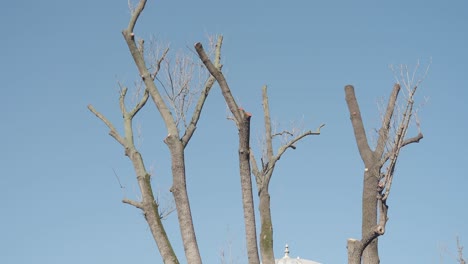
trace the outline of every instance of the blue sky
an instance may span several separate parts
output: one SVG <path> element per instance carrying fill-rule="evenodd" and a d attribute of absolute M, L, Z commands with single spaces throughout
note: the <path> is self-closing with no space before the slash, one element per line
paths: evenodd
<path fill-rule="evenodd" d="M 363 167 L 355 144 L 343 91 L 345 84 L 354 84 L 368 133 L 377 127 L 379 118 L 376 102 L 390 93 L 394 80 L 389 64 L 407 64 L 412 68 L 419 59 L 423 68 L 432 60 L 431 69 L 419 91 L 418 99 L 429 98 L 420 111 L 424 140 L 404 149 L 396 174 L 391 196 L 387 232 L 380 240 L 381 263 L 455 263 L 455 235 L 468 247 L 467 174 L 468 118 L 466 77 L 468 56 L 468 4 L 464 1 L 224 1 L 202 0 L 198 1 L 150 1 L 136 28 L 136 34 L 146 39 L 153 35 L 159 40 L 170 43 L 172 51 L 188 51 L 198 41 L 206 43 L 206 34 L 224 34 L 223 58 L 224 70 L 233 93 L 243 107 L 252 113 L 253 144 L 262 132 L 261 85 L 268 84 L 273 119 L 286 128 L 293 120 L 303 120 L 304 127 L 313 129 L 326 122 L 321 136 L 307 138 L 281 159 L 272 180 L 271 188 L 276 257 L 281 257 L 286 242 L 290 245 L 291 255 L 331 264 L 346 262 L 346 239 L 360 236 L 360 199 Z M 118 106 L 118 80 L 130 86 L 137 77 L 136 69 L 120 32 L 129 23 L 127 1 L 50 1 L 8 1 L 2 4 L 0 21 L 3 37 L 0 43 L 3 124 L 0 132 L 4 148 L 0 153 L 1 177 L 0 263 L 162 263 L 140 211 L 121 203 L 122 198 L 138 199 L 137 186 L 132 169 L 121 148 L 108 134 L 107 128 L 86 109 L 91 103 L 121 129 L 121 117 Z M 237 165 L 237 136 L 234 124 L 226 119 L 226 108 L 217 85 L 209 97 L 200 124 L 186 152 L 188 185 L 200 248 L 205 263 L 220 263 L 220 251 L 231 251 L 235 263 L 245 263 L 242 213 Z M 170 171 L 167 148 L 162 141 L 167 132 L 154 107 L 150 102 L 137 119 L 142 130 L 141 149 L 147 165 L 155 174 L 153 182 L 162 200 L 170 202 Z M 180 260 L 185 261 L 174 214 L 165 223 Z M 125 188 L 120 188 L 112 170 L 117 173 Z"/>

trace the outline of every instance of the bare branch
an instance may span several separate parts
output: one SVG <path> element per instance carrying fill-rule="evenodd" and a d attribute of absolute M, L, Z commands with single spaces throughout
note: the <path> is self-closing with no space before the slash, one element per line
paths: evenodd
<path fill-rule="evenodd" d="M 143 204 L 139 202 L 134 201 L 129 199 L 123 199 L 122 202 L 130 205 L 134 206 L 139 209 L 144 210 Z"/>
<path fill-rule="evenodd" d="M 325 126 L 325 124 L 323 124 L 319 126 L 319 128 L 315 131 L 308 131 L 303 133 L 299 135 L 295 138 L 279 148 L 278 152 L 275 156 L 271 158 L 270 162 L 266 163 L 268 164 L 268 168 L 266 168 L 266 172 L 272 169 L 275 165 L 277 161 L 278 161 L 288 148 L 296 149 L 295 144 L 295 143 L 307 136 L 314 135 L 320 135 L 321 131 L 320 133 L 321 128 Z M 267 183 L 269 181 L 269 177 L 271 177 L 271 174 L 268 175 L 270 176 L 266 179 Z"/>
<path fill-rule="evenodd" d="M 127 86 L 126 88 L 125 86 L 122 90 L 121 88 L 119 100 L 119 104 L 121 111 L 121 112 L 124 117 L 127 113 L 125 105 L 125 97 L 128 90 Z"/>
<path fill-rule="evenodd" d="M 252 172 L 255 177 L 256 181 L 258 187 L 262 186 L 262 175 L 259 170 L 258 167 L 255 157 L 252 150 L 250 150 L 250 161 L 252 169 Z"/>
<path fill-rule="evenodd" d="M 266 147 L 266 158 L 267 158 L 266 162 L 270 162 L 270 159 L 272 159 L 274 154 L 273 153 L 273 147 L 272 138 L 273 138 L 271 125 L 271 121 L 267 91 L 267 87 L 265 84 L 262 89 L 263 104 L 264 118 L 265 125 Z"/>
<path fill-rule="evenodd" d="M 145 0 L 140 0 L 140 1 L 137 7 L 133 10 L 132 15 L 127 28 L 128 32 L 133 32 L 135 25 L 138 19 L 144 8 L 147 1 Z"/>
<path fill-rule="evenodd" d="M 234 98 L 231 93 L 229 86 L 222 72 L 218 69 L 213 64 L 208 56 L 204 50 L 203 45 L 199 42 L 195 44 L 195 48 L 200 58 L 210 73 L 210 74 L 214 76 L 218 82 L 222 91 L 223 95 L 230 110 L 234 116 L 236 123 L 237 127 L 239 127 L 242 120 L 242 114 Z"/>
<path fill-rule="evenodd" d="M 382 126 L 379 131 L 379 136 L 376 149 L 375 151 L 378 158 L 379 157 L 384 153 L 385 149 L 385 144 L 387 143 L 390 127 L 391 121 L 394 111 L 396 103 L 400 89 L 400 85 L 396 84 L 395 84 L 390 97 L 389 100 L 385 114 L 385 115 L 382 122 Z"/>
<path fill-rule="evenodd" d="M 153 81 L 154 81 L 156 77 L 160 70 L 162 61 L 165 59 L 169 50 L 167 47 L 159 59 L 157 60 L 154 71 L 152 74 L 152 77 Z"/>
<path fill-rule="evenodd" d="M 418 133 L 418 135 L 411 138 L 405 139 L 401 145 L 401 149 L 402 148 L 407 145 L 414 143 L 419 143 L 420 140 L 423 139 L 423 135 L 422 133 Z M 395 151 L 396 150 L 391 150 L 386 153 L 381 162 L 381 165 L 385 164 L 393 154 Z"/>
<path fill-rule="evenodd" d="M 111 122 L 104 116 L 96 110 L 95 109 L 92 105 L 88 105 L 88 109 L 94 114 L 102 121 L 107 125 L 110 130 L 109 135 L 111 136 L 118 142 L 123 146 L 125 147 L 125 143 L 126 145 L 124 138 L 121 137 Z"/>
<path fill-rule="evenodd" d="M 149 94 L 147 90 L 145 88 L 144 94 L 141 100 L 140 101 L 130 113 L 130 116 L 133 118 L 141 109 L 146 103 L 149 97 Z"/>
<path fill-rule="evenodd" d="M 182 139 L 182 143 L 184 147 L 186 146 L 193 134 L 196 129 L 196 125 L 199 120 L 204 103 L 207 97 L 209 92 L 214 84 L 216 80 L 214 76 L 210 74 L 210 76 L 206 82 L 203 90 L 201 93 L 193 114 L 191 121 L 186 130 Z M 221 55 L 221 49 L 223 37 L 219 35 L 215 50 L 215 66 L 220 72 L 221 68 L 221 64 L 220 60 L 221 58 L 220 53 Z"/>
<path fill-rule="evenodd" d="M 361 157 L 366 166 L 369 167 L 369 164 L 365 164 L 371 162 L 372 158 L 373 158 L 373 154 L 369 146 L 361 115 L 359 107 L 357 100 L 355 96 L 354 87 L 351 85 L 347 85 L 345 88 L 346 100 L 348 107 L 356 141 Z"/>
<path fill-rule="evenodd" d="M 272 137 L 280 136 L 284 135 L 288 135 L 292 137 L 293 136 L 295 135 L 289 131 L 285 130 L 284 131 L 273 134 Z"/>
<path fill-rule="evenodd" d="M 159 216 L 161 220 L 167 219 L 168 216 L 175 211 L 176 211 L 176 207 L 171 207 L 164 210 L 160 210 Z"/>

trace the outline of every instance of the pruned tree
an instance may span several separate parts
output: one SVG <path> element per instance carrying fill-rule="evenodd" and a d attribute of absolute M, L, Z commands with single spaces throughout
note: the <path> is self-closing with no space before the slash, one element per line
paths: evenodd
<path fill-rule="evenodd" d="M 406 146 L 412 143 L 418 143 L 423 137 L 416 114 L 415 101 L 415 94 L 423 78 L 415 81 L 415 73 L 410 77 L 407 68 L 402 66 L 398 82 L 394 85 L 385 111 L 383 115 L 381 126 L 379 130 L 376 146 L 372 150 L 367 138 L 361 114 L 353 86 L 347 85 L 345 89 L 346 100 L 357 145 L 361 158 L 364 164 L 364 178 L 362 198 L 362 236 L 360 240 L 354 239 L 348 239 L 348 263 L 357 264 L 363 263 L 368 264 L 376 264 L 380 263 L 378 252 L 378 237 L 385 233 L 385 227 L 388 220 L 388 211 L 387 200 L 389 196 L 394 176 L 395 169 L 401 150 Z M 417 125 L 418 133 L 413 137 L 406 137 L 412 123 Z M 401 96 L 402 85 L 406 94 Z M 397 103 L 400 97 L 401 104 Z"/>
<path fill-rule="evenodd" d="M 255 157 L 252 151 L 250 153 L 250 157 L 253 174 L 255 177 L 259 199 L 259 209 L 261 222 L 260 241 L 260 246 L 262 262 L 264 264 L 275 264 L 273 248 L 273 227 L 270 206 L 269 184 L 277 161 L 279 161 L 281 157 L 289 148 L 296 149 L 296 143 L 307 136 L 316 135 L 320 135 L 320 129 L 325 125 L 323 124 L 315 131 L 310 131 L 301 132 L 297 130 L 289 131 L 285 130 L 278 133 L 273 133 L 272 128 L 268 97 L 267 92 L 267 86 L 263 86 L 262 91 L 265 133 L 265 140 L 264 144 L 265 150 L 261 159 L 260 168 L 258 165 Z M 280 146 L 275 155 L 273 148 L 273 139 L 278 136 L 286 136 L 287 138 L 284 144 Z"/>
<path fill-rule="evenodd" d="M 145 104 L 150 96 L 166 126 L 168 134 L 164 141 L 168 147 L 171 155 L 172 185 L 170 190 L 174 198 L 180 230 L 184 247 L 187 263 L 196 264 L 202 263 L 194 228 L 189 199 L 187 192 L 184 151 L 195 131 L 206 99 L 215 81 L 213 76 L 207 77 L 202 90 L 194 107 L 191 119 L 186 122 L 186 115 L 190 108 L 186 104 L 191 94 L 187 73 L 180 76 L 171 75 L 171 71 L 166 68 L 166 74 L 169 74 L 170 84 L 164 88 L 167 97 L 162 96 L 159 88 L 156 83 L 163 62 L 168 66 L 166 57 L 168 49 L 156 60 L 149 63 L 145 60 L 145 45 L 142 39 L 137 40 L 134 31 L 138 19 L 145 7 L 147 0 L 140 0 L 138 4 L 131 9 L 131 17 L 128 25 L 122 33 L 133 59 L 145 88 L 143 97 L 140 101 L 131 111 L 127 111 L 125 104 L 125 98 L 128 88 L 123 88 L 120 94 L 120 107 L 124 122 L 124 136 L 120 135 L 112 123 L 91 105 L 87 107 L 110 128 L 110 135 L 122 145 L 126 155 L 132 162 L 141 193 L 141 201 L 136 201 L 125 199 L 123 202 L 134 206 L 142 211 L 149 226 L 164 263 L 179 263 L 178 259 L 165 232 L 158 203 L 155 199 L 151 184 L 151 174 L 146 171 L 142 156 L 135 146 L 132 120 Z M 218 37 L 214 66 L 217 70 L 221 68 L 219 56 L 223 39 Z M 180 123 L 184 123 L 182 132 Z M 188 68 L 182 66 L 183 70 Z M 179 66 L 184 64 L 179 62 Z"/>
<path fill-rule="evenodd" d="M 213 64 L 209 57 L 206 53 L 201 43 L 196 43 L 195 48 L 200 58 L 212 76 L 214 76 L 220 87 L 224 98 L 229 109 L 233 116 L 234 121 L 238 130 L 239 144 L 239 162 L 242 196 L 242 201 L 244 213 L 244 218 L 246 237 L 247 252 L 249 264 L 260 264 L 257 241 L 255 215 L 251 177 L 250 156 L 250 124 L 251 114 L 239 107 L 232 94 L 229 86 L 220 68 Z"/>

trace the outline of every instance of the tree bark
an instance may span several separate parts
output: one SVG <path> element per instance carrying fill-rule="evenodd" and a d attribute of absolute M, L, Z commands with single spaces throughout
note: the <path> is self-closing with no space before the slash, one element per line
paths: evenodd
<path fill-rule="evenodd" d="M 170 190 L 172 192 L 176 206 L 179 225 L 184 246 L 187 263 L 202 263 L 196 238 L 187 189 L 186 182 L 184 147 L 181 140 L 176 135 L 170 135 L 163 141 L 168 145 L 171 155 L 171 164 L 173 179 L 173 184 Z"/>
<path fill-rule="evenodd" d="M 377 224 L 377 206 L 378 202 L 377 198 L 378 192 L 378 175 L 380 170 L 376 169 L 373 169 L 364 173 L 364 178 L 362 200 L 362 237 L 373 230 Z M 364 250 L 362 258 L 364 264 L 376 264 L 380 263 L 378 252 L 378 240 L 376 237 Z"/>
<path fill-rule="evenodd" d="M 375 158 L 374 154 L 370 148 L 367 139 L 358 103 L 357 102 L 354 91 L 354 87 L 347 85 L 345 89 L 346 98 L 357 145 L 362 159 L 365 166 L 364 173 L 364 178 L 362 198 L 362 225 L 361 232 L 363 237 L 373 229 L 377 224 L 377 199 L 380 170 L 377 164 L 379 160 Z M 362 259 L 364 264 L 379 264 L 377 239 L 374 239 L 363 251 Z"/>
<path fill-rule="evenodd" d="M 240 108 L 238 106 L 232 94 L 228 84 L 220 68 L 215 67 L 204 50 L 201 43 L 196 43 L 195 48 L 200 58 L 212 76 L 217 80 L 224 98 L 234 118 L 239 134 L 239 160 L 240 172 L 244 218 L 248 259 L 249 264 L 260 264 L 258 250 L 256 228 L 254 206 L 251 177 L 250 156 L 250 121 L 251 115 Z"/>
<path fill-rule="evenodd" d="M 261 222 L 260 245 L 262 261 L 263 264 L 275 264 L 275 261 L 273 247 L 273 228 L 270 207 L 270 196 L 267 188 L 263 188 L 259 194 L 259 207 Z"/>
<path fill-rule="evenodd" d="M 149 175 L 144 167 L 143 160 L 139 152 L 130 149 L 127 151 L 128 155 L 132 161 L 134 167 L 137 174 L 137 178 L 142 196 L 142 200 L 141 204 L 145 219 L 149 226 L 154 239 L 155 240 L 161 255 L 165 264 L 178 264 L 179 262 L 174 251 L 163 226 L 159 212 L 159 206 L 155 201 L 152 189 Z"/>
<path fill-rule="evenodd" d="M 244 217 L 247 245 L 248 246 L 247 251 L 249 259 L 249 263 L 258 263 L 259 259 L 258 254 L 256 230 L 255 216 L 253 196 L 251 177 L 250 156 L 250 122 L 251 116 L 242 110 L 243 121 L 239 122 L 239 160 L 242 195 L 242 200 L 244 212 Z"/>
<path fill-rule="evenodd" d="M 398 120 L 399 124 L 391 123 L 394 118 L 395 107 L 400 90 L 400 84 L 395 84 L 389 99 L 386 110 L 383 117 L 376 148 L 373 152 L 368 143 L 358 103 L 354 91 L 354 87 L 350 85 L 345 86 L 345 97 L 348 107 L 355 138 L 360 155 L 364 165 L 364 177 L 362 199 L 362 219 L 361 240 L 348 239 L 348 262 L 355 264 L 376 264 L 380 263 L 378 252 L 378 237 L 384 234 L 385 230 L 385 226 L 388 219 L 387 215 L 388 207 L 386 202 L 390 191 L 396 162 L 401 149 L 408 144 L 418 142 L 423 137 L 420 132 L 416 137 L 405 139 L 405 136 L 410 123 L 414 103 L 413 96 L 416 90 L 417 86 L 411 89 L 408 89 L 409 93 L 404 111 L 401 112 Z M 390 140 L 389 135 L 392 128 L 396 131 L 394 140 Z M 385 174 L 381 170 L 386 163 Z"/>

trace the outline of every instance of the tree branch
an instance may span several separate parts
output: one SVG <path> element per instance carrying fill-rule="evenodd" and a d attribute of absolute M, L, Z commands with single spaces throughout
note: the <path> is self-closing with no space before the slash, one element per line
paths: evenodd
<path fill-rule="evenodd" d="M 286 134 L 292 137 L 293 136 L 295 135 L 289 131 L 285 130 L 274 134 L 272 134 L 272 137 L 281 136 L 285 134 Z"/>
<path fill-rule="evenodd" d="M 404 140 L 401 146 L 401 148 L 405 147 L 407 145 L 414 143 L 419 143 L 420 140 L 423 139 L 423 135 L 421 132 L 417 134 L 419 135 Z M 381 162 L 381 165 L 385 164 L 395 151 L 395 148 L 386 153 Z"/>
<path fill-rule="evenodd" d="M 129 88 L 125 87 L 120 91 L 119 104 L 121 111 L 121 112 L 124 117 L 127 113 L 125 105 L 125 97 L 128 90 L 128 89 Z"/>
<path fill-rule="evenodd" d="M 266 166 L 268 167 L 264 168 L 264 171 L 266 178 L 263 180 L 269 183 L 272 173 L 269 172 L 275 167 L 277 161 L 278 161 L 288 148 L 296 149 L 295 148 L 294 144 L 303 138 L 307 136 L 314 135 L 320 135 L 320 129 L 326 124 L 323 124 L 319 126 L 319 128 L 315 131 L 308 131 L 303 133 L 279 148 L 277 154 L 271 158 L 269 162 L 267 162 Z"/>
<path fill-rule="evenodd" d="M 133 118 L 141 109 L 146 103 L 149 97 L 149 94 L 147 90 L 145 88 L 144 94 L 141 100 L 140 101 L 130 113 L 130 116 Z"/>
<path fill-rule="evenodd" d="M 134 206 L 139 209 L 144 210 L 143 204 L 139 202 L 134 201 L 129 199 L 123 199 L 122 202 L 130 205 Z"/>
<path fill-rule="evenodd" d="M 165 58 L 166 57 L 169 50 L 169 48 L 166 48 L 161 57 L 157 60 L 155 69 L 151 77 L 152 77 L 153 81 L 154 81 L 157 75 L 158 74 L 161 67 L 161 64 L 162 62 Z"/>
<path fill-rule="evenodd" d="M 195 44 L 195 48 L 200 58 L 210 73 L 210 74 L 214 76 L 219 84 L 223 95 L 230 110 L 234 116 L 236 122 L 236 126 L 239 128 L 242 121 L 242 114 L 234 98 L 231 93 L 229 86 L 223 74 L 220 70 L 215 67 L 206 53 L 201 43 L 199 42 Z"/>
<path fill-rule="evenodd" d="M 271 128 L 271 121 L 267 91 L 267 87 L 266 85 L 262 87 L 263 107 L 264 114 L 265 130 L 266 142 L 267 156 L 267 164 L 272 159 L 274 154 L 273 152 L 273 148 L 272 137 L 273 139 Z"/>
<path fill-rule="evenodd" d="M 390 125 L 394 111 L 396 103 L 400 89 L 400 85 L 399 84 L 395 84 L 393 88 L 391 96 L 390 96 L 385 115 L 382 121 L 382 125 L 379 131 L 379 136 L 375 152 L 377 157 L 381 157 L 385 150 L 385 144 L 387 144 L 390 127 Z"/>
<path fill-rule="evenodd" d="M 214 84 L 216 78 L 211 74 L 207 81 L 203 90 L 200 95 L 199 99 L 193 113 L 191 121 L 186 130 L 182 138 L 182 143 L 185 148 L 196 129 L 197 123 L 199 120 L 201 113 L 203 107 L 209 92 Z M 221 69 L 220 56 L 223 37 L 219 36 L 216 46 L 215 53 L 215 66 L 218 71 Z"/>
<path fill-rule="evenodd" d="M 128 32 L 133 32 L 135 26 L 138 19 L 144 8 L 147 1 L 145 0 L 140 0 L 139 4 L 138 5 L 132 13 L 132 15 L 127 28 Z"/>
<path fill-rule="evenodd" d="M 346 96 L 345 97 L 348 107 L 350 113 L 350 117 L 352 124 L 358 148 L 362 159 L 368 168 L 369 163 L 373 159 L 373 154 L 368 144 L 367 138 L 362 119 L 359 107 L 357 100 L 355 96 L 354 87 L 351 85 L 347 85 L 345 88 L 345 92 Z"/>
<path fill-rule="evenodd" d="M 143 56 L 140 52 L 135 42 L 133 28 L 135 24 L 138 17 L 142 11 L 146 3 L 146 0 L 141 0 L 138 6 L 135 10 L 129 23 L 129 27 L 122 32 L 127 44 L 133 59 L 146 88 L 151 96 L 160 114 L 163 119 L 166 126 L 169 134 L 176 135 L 178 136 L 178 130 L 172 115 L 163 99 L 158 90 L 153 80 L 154 80 L 155 76 L 152 76 L 147 67 Z"/>
<path fill-rule="evenodd" d="M 121 137 L 111 122 L 104 116 L 96 110 L 95 109 L 92 105 L 88 105 L 88 109 L 94 114 L 102 121 L 105 123 L 110 130 L 109 135 L 111 136 L 118 142 L 123 146 L 125 147 L 125 143 L 126 145 L 124 138 Z"/>
<path fill-rule="evenodd" d="M 255 157 L 251 149 L 250 152 L 250 161 L 253 175 L 255 176 L 256 182 L 258 188 L 259 190 L 262 185 L 262 175 L 259 170 L 258 167 Z"/>

